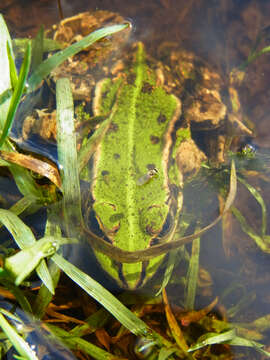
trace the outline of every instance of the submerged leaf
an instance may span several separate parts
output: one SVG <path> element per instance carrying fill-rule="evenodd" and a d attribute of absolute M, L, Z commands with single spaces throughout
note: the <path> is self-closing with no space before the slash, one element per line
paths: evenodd
<path fill-rule="evenodd" d="M 213 333 L 208 333 L 203 335 L 199 338 L 198 342 L 190 347 L 188 351 L 191 352 L 195 350 L 197 350 L 205 346 L 210 345 L 224 343 L 226 343 L 236 337 L 236 333 L 235 329 L 232 329 L 219 334 Z"/>
<path fill-rule="evenodd" d="M 173 314 L 170 307 L 165 289 L 163 289 L 163 301 L 164 301 L 166 317 L 171 331 L 174 338 L 180 349 L 185 353 L 188 351 L 188 346 L 181 330 Z"/>
<path fill-rule="evenodd" d="M 2 314 L 0 314 L 0 326 L 5 334 L 6 334 L 10 341 L 17 351 L 23 358 L 23 359 L 32 360 L 38 360 L 38 359 L 35 354 L 35 353 L 28 344 L 18 333 L 8 322 Z"/>
<path fill-rule="evenodd" d="M 52 182 L 59 188 L 61 188 L 61 180 L 59 172 L 57 166 L 41 160 L 34 157 L 30 155 L 27 155 L 15 152 L 0 151 L 0 157 L 5 160 L 16 164 L 33 171 L 47 178 Z"/>

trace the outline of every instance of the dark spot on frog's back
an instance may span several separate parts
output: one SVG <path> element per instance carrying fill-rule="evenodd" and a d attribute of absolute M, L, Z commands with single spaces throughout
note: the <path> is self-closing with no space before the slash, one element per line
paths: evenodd
<path fill-rule="evenodd" d="M 129 85 L 133 85 L 135 83 L 136 75 L 133 73 L 131 73 L 127 76 L 126 80 Z"/>
<path fill-rule="evenodd" d="M 150 94 L 152 92 L 153 88 L 153 87 L 150 83 L 146 82 L 144 82 L 142 87 L 142 91 L 143 93 L 147 93 Z"/>
<path fill-rule="evenodd" d="M 110 217 L 110 221 L 113 223 L 120 221 L 123 217 L 124 219 L 124 214 L 122 213 L 117 213 L 119 214 L 115 214 Z"/>
<path fill-rule="evenodd" d="M 167 120 L 165 115 L 161 113 L 160 114 L 157 119 L 158 124 L 161 124 L 166 122 L 166 120 Z"/>
<path fill-rule="evenodd" d="M 119 127 L 118 126 L 118 125 L 113 122 L 110 124 L 109 130 L 107 131 L 114 132 L 118 132 Z"/>
<path fill-rule="evenodd" d="M 156 136 L 152 135 L 151 134 L 150 139 L 151 142 L 154 146 L 154 144 L 158 144 L 160 140 L 160 138 Z"/>
<path fill-rule="evenodd" d="M 120 154 L 116 153 L 114 154 L 113 155 L 114 159 L 116 160 L 120 159 Z"/>
<path fill-rule="evenodd" d="M 109 175 L 109 171 L 105 170 L 104 169 L 101 173 L 102 176 L 106 176 Z"/>

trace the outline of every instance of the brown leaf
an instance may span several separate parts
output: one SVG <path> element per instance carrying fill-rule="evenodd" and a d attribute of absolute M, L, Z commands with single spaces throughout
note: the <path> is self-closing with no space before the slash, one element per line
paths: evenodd
<path fill-rule="evenodd" d="M 188 346 L 186 342 L 180 327 L 179 326 L 175 317 L 171 310 L 165 289 L 163 289 L 163 299 L 165 307 L 165 311 L 167 320 L 173 336 L 180 349 L 182 349 L 185 354 L 188 350 Z"/>
<path fill-rule="evenodd" d="M 105 347 L 107 351 L 110 351 L 110 347 L 111 339 L 108 333 L 103 329 L 99 329 L 97 330 L 96 330 L 95 334 L 99 342 Z"/>
<path fill-rule="evenodd" d="M 59 188 L 61 188 L 61 180 L 59 172 L 55 164 L 51 164 L 42 160 L 35 158 L 30 155 L 26 155 L 19 153 L 14 152 L 0 151 L 0 157 L 5 160 L 13 163 L 33 171 L 47 178 Z"/>

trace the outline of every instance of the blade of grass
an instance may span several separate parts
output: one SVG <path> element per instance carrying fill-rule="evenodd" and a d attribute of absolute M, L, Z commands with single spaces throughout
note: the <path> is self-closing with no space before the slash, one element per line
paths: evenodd
<path fill-rule="evenodd" d="M 34 91 L 41 81 L 47 77 L 54 68 L 58 66 L 69 57 L 74 55 L 84 49 L 88 47 L 100 39 L 118 32 L 128 27 L 130 24 L 124 24 L 120 25 L 115 25 L 106 27 L 95 31 L 84 38 L 52 56 L 44 61 L 40 65 L 34 72 L 29 79 L 28 84 L 29 85 L 28 92 Z"/>
<path fill-rule="evenodd" d="M 270 52 L 270 46 L 267 46 L 260 50 L 254 52 L 249 55 L 247 60 L 238 68 L 241 70 L 245 70 L 246 67 L 254 61 L 260 56 L 266 53 Z"/>
<path fill-rule="evenodd" d="M 41 64 L 43 59 L 44 45 L 44 26 L 42 25 L 39 30 L 36 36 L 32 41 L 32 57 L 31 72 L 32 72 Z"/>
<path fill-rule="evenodd" d="M 24 222 L 17 216 L 10 211 L 4 209 L 0 209 L 0 220 L 12 235 L 17 244 L 20 248 L 30 247 L 31 245 L 35 244 L 36 241 L 34 236 L 30 228 L 24 224 Z"/>
<path fill-rule="evenodd" d="M 11 284 L 10 280 L 0 279 L 1 284 L 9 291 L 11 292 L 21 308 L 26 312 L 29 314 L 32 314 L 32 309 L 28 299 L 27 298 L 24 292 L 18 287 L 12 283 Z M 6 271 L 4 271 L 5 273 L 6 276 Z"/>
<path fill-rule="evenodd" d="M 236 337 L 236 333 L 235 329 L 232 329 L 219 334 L 213 333 L 209 333 L 202 335 L 196 343 L 189 348 L 188 352 L 193 352 L 191 351 L 197 350 L 205 346 L 210 345 L 224 343 L 226 343 L 232 340 Z"/>
<path fill-rule="evenodd" d="M 61 167 L 63 199 L 63 207 L 66 230 L 67 230 L 68 236 L 76 236 L 76 231 L 82 222 L 81 203 L 81 197 L 79 175 L 76 142 L 76 137 L 74 123 L 74 115 L 72 93 L 70 83 L 68 79 L 64 78 L 58 80 L 56 84 L 57 119 L 57 140 L 58 160 Z"/>
<path fill-rule="evenodd" d="M 9 109 L 2 132 L 0 139 L 0 148 L 1 148 L 8 134 L 13 122 L 15 115 L 17 109 L 22 95 L 24 90 L 26 81 L 30 67 L 31 57 L 31 44 L 29 41 L 27 48 L 24 60 L 20 70 L 19 78 L 11 98 Z"/>
<path fill-rule="evenodd" d="M 248 190 L 257 201 L 261 207 L 262 215 L 262 229 L 261 233 L 263 237 L 266 233 L 267 225 L 267 212 L 265 203 L 260 193 L 251 185 L 244 179 L 239 176 L 238 179 Z"/>
<path fill-rule="evenodd" d="M 263 345 L 253 340 L 246 339 L 238 336 L 235 336 L 234 338 L 227 342 L 225 342 L 231 345 L 238 346 L 250 347 L 254 349 L 265 356 L 270 357 L 270 353 L 264 350 L 263 349 Z"/>
<path fill-rule="evenodd" d="M 99 127 L 94 133 L 82 146 L 79 152 L 78 157 L 78 162 L 79 172 L 81 172 L 84 168 L 88 162 L 95 150 L 96 146 L 108 129 L 110 125 L 112 119 L 112 115 L 116 112 L 113 110 L 107 119 L 101 123 Z M 87 180 L 89 181 L 89 177 Z"/>
<path fill-rule="evenodd" d="M 194 309 L 197 285 L 198 281 L 199 267 L 200 243 L 200 238 L 198 238 L 193 241 L 192 246 L 192 252 L 189 264 L 187 276 L 187 284 L 185 300 L 185 309 L 192 310 Z"/>
<path fill-rule="evenodd" d="M 236 207 L 232 207 L 231 210 L 233 214 L 236 218 L 240 224 L 242 229 L 250 238 L 254 240 L 258 247 L 263 251 L 267 253 L 270 253 L 269 241 L 266 235 L 262 237 L 255 233 L 255 232 L 251 226 L 249 226 L 249 225 L 244 217 L 241 213 Z"/>
<path fill-rule="evenodd" d="M 0 106 L 4 103 L 9 99 L 11 98 L 12 94 L 13 93 L 11 89 L 9 89 L 5 90 L 5 91 L 1 93 L 0 98 Z"/>
<path fill-rule="evenodd" d="M 17 38 L 12 40 L 12 47 L 16 56 L 16 58 L 23 58 L 25 53 L 27 44 L 30 40 L 27 38 Z M 44 53 L 48 52 L 52 52 L 64 48 L 65 44 L 52 39 L 47 38 L 43 38 L 43 51 Z"/>
<path fill-rule="evenodd" d="M 160 351 L 158 358 L 158 360 L 164 360 L 171 359 L 170 356 L 174 353 L 175 353 L 176 350 L 173 347 L 172 349 L 162 348 Z"/>
<path fill-rule="evenodd" d="M 91 343 L 79 337 L 76 337 L 72 335 L 68 332 L 56 326 L 51 324 L 47 324 L 47 325 L 53 334 L 58 337 L 71 349 L 73 349 L 80 350 L 89 355 L 93 358 L 99 360 L 126 360 L 128 359 L 116 356 L 115 356 L 102 349 Z"/>
<path fill-rule="evenodd" d="M 170 279 L 173 271 L 176 260 L 178 253 L 177 249 L 173 251 L 171 251 L 168 256 L 168 259 L 164 276 L 160 289 L 158 291 L 155 296 L 159 296 L 166 287 L 169 282 Z"/>
<path fill-rule="evenodd" d="M 40 319 L 44 316 L 47 307 L 52 299 L 53 293 L 43 284 L 42 284 L 37 295 L 33 308 L 33 311 L 36 317 Z M 61 237 L 61 230 L 59 226 L 55 223 L 55 219 L 60 212 L 60 207 L 58 203 L 52 205 L 52 207 L 48 210 L 46 226 L 45 231 L 45 236 L 56 237 Z M 50 260 L 48 264 L 48 269 L 50 273 L 52 279 L 53 285 L 54 290 L 58 283 L 60 276 L 60 269 L 55 263 Z"/>
<path fill-rule="evenodd" d="M 24 196 L 13 205 L 11 206 L 9 210 L 14 213 L 14 214 L 19 215 L 24 212 L 24 211 L 30 207 L 31 207 L 36 203 L 36 199 L 34 196 L 28 195 L 30 196 Z M 1 228 L 1 224 L 0 226 Z"/>
<path fill-rule="evenodd" d="M 14 59 L 12 52 L 12 50 L 11 46 L 9 42 L 7 42 L 7 53 L 9 62 L 10 74 L 11 85 L 13 90 L 16 88 L 18 81 L 18 79 L 16 67 Z"/>
<path fill-rule="evenodd" d="M 42 191 L 40 187 L 37 186 L 33 178 L 30 174 L 29 171 L 19 166 L 14 164 L 10 164 L 9 168 L 13 176 L 17 186 L 19 190 L 23 196 L 31 196 L 36 198 L 36 200 L 42 201 L 43 197 Z"/>
<path fill-rule="evenodd" d="M 28 360 L 38 360 L 38 359 L 35 354 L 35 353 L 28 344 L 17 332 L 8 322 L 2 314 L 0 312 L 0 325 L 2 329 L 8 337 L 10 341 L 21 356 Z"/>
<path fill-rule="evenodd" d="M 136 335 L 141 336 L 146 336 L 151 334 L 147 325 L 135 315 L 107 290 L 100 285 L 99 283 L 67 261 L 62 257 L 56 254 L 51 258 L 66 274 L 68 276 L 90 295 L 109 311 L 117 320 L 130 331 Z"/>
<path fill-rule="evenodd" d="M 0 94 L 6 93 L 7 91 L 11 91 L 11 84 L 10 73 L 9 62 L 7 52 L 7 41 L 11 44 L 11 40 L 6 24 L 2 15 L 0 13 L 0 55 L 1 53 L 0 60 L 1 77 L 0 86 Z M 0 109 L 0 128 L 2 128 L 7 116 L 11 98 L 7 98 L 5 95 L 5 100 L 2 104 L 3 98 L 2 99 Z"/>

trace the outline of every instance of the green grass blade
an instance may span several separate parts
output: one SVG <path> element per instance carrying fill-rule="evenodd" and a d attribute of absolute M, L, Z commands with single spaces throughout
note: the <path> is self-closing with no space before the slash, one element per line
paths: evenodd
<path fill-rule="evenodd" d="M 242 337 L 236 336 L 233 339 L 225 343 L 231 344 L 229 345 L 239 346 L 250 347 L 254 349 L 265 356 L 270 357 L 270 353 L 264 350 L 263 349 L 263 345 L 253 340 L 246 339 Z"/>
<path fill-rule="evenodd" d="M 52 70 L 58 66 L 69 57 L 72 56 L 91 45 L 102 38 L 113 34 L 118 32 L 124 29 L 130 25 L 126 24 L 123 24 L 121 25 L 115 25 L 106 27 L 95 31 L 81 40 L 75 43 L 61 51 L 58 52 L 43 62 L 34 72 L 29 79 L 28 83 L 29 87 L 28 90 L 29 92 L 34 91 L 41 81 L 49 75 Z"/>
<path fill-rule="evenodd" d="M 12 94 L 13 93 L 11 89 L 8 89 L 4 91 L 0 96 L 0 106 L 4 103 L 11 98 Z"/>
<path fill-rule="evenodd" d="M 19 215 L 29 208 L 36 204 L 36 198 L 33 196 L 29 195 L 23 197 L 19 200 L 13 205 L 11 206 L 9 210 L 14 213 L 14 214 Z"/>
<path fill-rule="evenodd" d="M 91 359 L 102 360 L 126 360 L 128 359 L 116 356 L 115 356 L 102 349 L 91 343 L 85 340 L 70 334 L 70 332 L 68 332 L 56 326 L 51 324 L 47 324 L 47 325 L 50 330 L 56 337 L 60 338 L 62 342 L 71 349 L 80 350 L 85 353 L 92 357 L 91 358 Z"/>
<path fill-rule="evenodd" d="M 35 244 L 36 241 L 34 236 L 30 228 L 24 224 L 24 223 L 20 218 L 10 211 L 4 209 L 0 209 L 0 220 L 12 235 L 15 241 L 20 248 L 30 247 L 31 245 Z"/>
<path fill-rule="evenodd" d="M 197 285 L 198 281 L 199 267 L 200 244 L 200 238 L 198 238 L 193 241 L 192 246 L 192 252 L 190 260 L 189 265 L 187 276 L 187 285 L 185 301 L 185 309 L 193 310 L 194 308 L 196 293 Z"/>
<path fill-rule="evenodd" d="M 251 185 L 245 180 L 243 178 L 239 177 L 238 178 L 238 179 L 248 190 L 251 194 L 257 201 L 261 207 L 262 215 L 262 229 L 261 233 L 263 237 L 266 233 L 267 225 L 267 211 L 265 203 L 260 193 Z"/>
<path fill-rule="evenodd" d="M 177 351 L 175 350 L 177 349 L 171 348 L 172 349 L 162 348 L 160 351 L 158 358 L 158 360 L 162 360 L 173 359 L 170 356 Z"/>
<path fill-rule="evenodd" d="M 35 353 L 27 343 L 17 332 L 9 323 L 1 313 L 0 314 L 0 326 L 5 333 L 8 337 L 10 341 L 21 356 L 28 360 L 38 360 L 38 359 L 35 354 Z"/>
<path fill-rule="evenodd" d="M 16 56 L 16 58 L 23 58 L 26 50 L 27 44 L 30 40 L 27 38 L 17 38 L 12 40 L 12 47 Z M 64 44 L 52 39 L 47 38 L 43 38 L 43 51 L 44 53 L 48 52 L 52 52 L 58 50 L 63 49 L 65 45 Z"/>
<path fill-rule="evenodd" d="M 59 79 L 56 84 L 57 119 L 57 130 L 58 160 L 61 167 L 64 214 L 66 229 L 69 236 L 76 235 L 76 228 L 78 228 L 82 222 L 81 203 L 81 197 L 79 175 L 76 142 L 76 137 L 74 125 L 74 115 L 72 93 L 69 80 L 65 78 L 66 79 Z"/>
<path fill-rule="evenodd" d="M 32 309 L 28 299 L 27 300 L 26 296 L 22 290 L 11 282 L 6 280 L 1 279 L 1 284 L 13 294 L 20 307 L 26 312 L 30 314 L 32 314 Z"/>
<path fill-rule="evenodd" d="M 188 351 L 189 352 L 200 349 L 201 348 L 208 345 L 218 344 L 222 343 L 226 343 L 230 341 L 234 338 L 236 337 L 236 333 L 235 329 L 232 329 L 219 334 L 213 333 L 208 333 L 203 335 L 199 338 L 198 342 L 190 347 Z"/>
<path fill-rule="evenodd" d="M 13 91 L 16 87 L 18 82 L 18 79 L 16 67 L 12 52 L 12 49 L 9 42 L 7 42 L 7 53 L 9 61 L 10 72 L 10 76 L 11 84 Z"/>
<path fill-rule="evenodd" d="M 43 283 L 40 288 L 37 296 L 35 299 L 35 303 L 33 307 L 33 313 L 36 318 L 41 319 L 42 319 L 45 313 L 47 307 L 51 301 L 53 297 L 54 293 L 54 289 L 55 289 L 58 283 L 60 276 L 60 271 L 59 269 L 53 262 L 49 261 L 48 264 L 48 269 L 51 279 L 52 282 L 51 289 L 48 285 L 48 283 Z"/>
<path fill-rule="evenodd" d="M 102 122 L 98 128 L 90 138 L 84 143 L 83 144 L 79 152 L 78 157 L 78 162 L 79 172 L 81 172 L 84 168 L 88 162 L 92 155 L 95 150 L 97 144 L 101 139 L 104 135 L 108 129 L 110 125 L 114 112 L 113 110 L 111 114 L 107 119 Z M 88 179 L 84 179 L 89 181 L 89 177 Z"/>
<path fill-rule="evenodd" d="M 99 283 L 67 261 L 62 257 L 56 254 L 51 258 L 66 274 L 68 276 L 110 312 L 119 322 L 133 333 L 139 336 L 143 336 L 150 335 L 148 326 L 141 320 L 136 316 L 117 299 L 107 290 L 100 285 Z"/>
<path fill-rule="evenodd" d="M 22 167 L 15 164 L 10 164 L 9 168 L 12 174 L 18 188 L 22 195 L 28 197 L 35 197 L 36 200 L 40 200 L 40 202 L 43 198 L 43 195 L 41 190 L 36 184 L 33 178 L 28 170 L 23 168 Z"/>
<path fill-rule="evenodd" d="M 32 57 L 31 72 L 32 72 L 41 64 L 43 59 L 44 45 L 44 26 L 41 26 L 36 36 L 32 41 Z"/>
<path fill-rule="evenodd" d="M 9 109 L 2 133 L 0 139 L 0 147 L 2 146 L 8 134 L 13 122 L 15 115 L 17 109 L 22 95 L 24 90 L 26 81 L 30 67 L 31 57 L 31 44 L 29 41 L 27 48 L 25 56 L 20 72 L 17 84 L 14 90 L 10 103 Z"/>
<path fill-rule="evenodd" d="M 44 316 L 47 307 L 51 301 L 53 292 L 44 284 L 42 284 L 37 295 L 33 308 L 33 311 L 36 317 L 40 319 Z M 48 211 L 45 232 L 45 236 L 56 237 L 61 237 L 61 230 L 59 226 L 55 222 L 56 215 L 60 213 L 59 204 L 55 203 Z M 58 283 L 60 276 L 60 270 L 55 263 L 50 260 L 48 264 L 48 268 L 52 281 L 53 290 L 55 289 Z"/>
<path fill-rule="evenodd" d="M 6 93 L 7 91 L 11 91 L 11 84 L 10 73 L 9 62 L 7 52 L 7 41 L 11 44 L 11 40 L 6 24 L 2 15 L 0 13 L 0 55 L 1 53 L 0 60 L 1 77 L 0 86 L 0 94 Z M 6 97 L 1 101 L 0 110 L 0 128 L 2 128 L 6 119 L 8 112 L 9 107 L 11 98 Z"/>
<path fill-rule="evenodd" d="M 247 60 L 239 67 L 240 70 L 244 70 L 247 66 L 257 59 L 258 57 L 266 53 L 270 52 L 270 46 L 266 46 L 268 47 L 265 47 L 259 51 L 254 52 L 249 55 Z"/>
<path fill-rule="evenodd" d="M 244 217 L 241 213 L 236 207 L 232 207 L 231 210 L 233 214 L 236 218 L 240 224 L 242 229 L 250 238 L 254 240 L 258 247 L 263 251 L 267 253 L 270 253 L 269 241 L 267 237 L 267 236 L 262 237 L 255 233 L 252 227 L 250 226 L 249 225 Z"/>
<path fill-rule="evenodd" d="M 162 292 L 162 291 L 167 285 L 168 284 L 172 274 L 176 260 L 178 252 L 177 250 L 173 250 L 175 251 L 171 251 L 168 256 L 168 259 L 164 276 L 162 283 L 160 288 L 156 294 L 156 296 L 159 296 Z"/>

